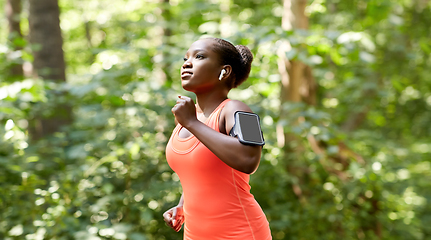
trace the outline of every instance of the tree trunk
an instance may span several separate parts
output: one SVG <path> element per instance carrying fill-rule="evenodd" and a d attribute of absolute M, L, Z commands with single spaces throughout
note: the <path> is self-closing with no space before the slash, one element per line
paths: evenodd
<path fill-rule="evenodd" d="M 282 85 L 281 101 L 283 103 L 287 101 L 296 102 L 302 101 L 301 94 L 300 90 L 303 84 L 308 82 L 306 78 L 313 75 L 307 73 L 307 66 L 302 62 L 297 60 L 293 60 L 289 61 L 285 54 L 279 54 L 282 59 L 284 66 L 279 66 L 279 71 L 281 67 L 285 69 L 282 74 L 288 74 L 288 76 L 283 78 L 287 79 Z M 282 28 L 287 31 L 298 29 L 308 29 L 308 19 L 305 14 L 306 0 L 284 0 L 284 12 L 282 18 Z M 289 48 L 284 50 L 290 50 L 291 47 L 287 47 Z"/>
<path fill-rule="evenodd" d="M 23 38 L 20 26 L 21 1 L 22 0 L 7 0 L 5 6 L 6 17 L 7 17 L 9 28 L 9 37 L 8 37 L 10 44 L 12 47 L 12 52 L 8 56 L 8 58 L 12 63 L 9 69 L 9 73 L 12 78 L 22 78 L 23 74 L 22 61 L 19 54 L 13 54 L 18 51 L 22 50 L 23 41 L 18 41 Z"/>
<path fill-rule="evenodd" d="M 290 43 L 286 41 L 280 48 L 278 52 L 279 57 L 278 66 L 282 81 L 280 95 L 280 101 L 281 105 L 280 114 L 280 122 L 286 122 L 289 113 L 283 107 L 289 102 L 298 103 L 304 101 L 304 96 L 315 99 L 315 96 L 308 96 L 311 94 L 315 94 L 315 90 L 311 91 L 307 88 L 313 86 L 314 78 L 312 78 L 311 69 L 301 61 L 297 60 L 288 60 L 285 54 L 292 49 Z M 287 31 L 298 29 L 308 29 L 308 19 L 305 15 L 306 0 L 284 0 L 284 10 L 282 18 L 282 28 Z M 278 145 L 283 148 L 284 155 L 286 159 L 298 159 L 298 156 L 305 151 L 302 141 L 295 135 L 285 131 L 283 126 L 277 125 L 277 131 Z M 303 176 L 305 171 L 298 162 L 293 161 L 287 166 L 287 171 L 299 181 L 292 181 L 292 189 L 302 204 L 306 203 L 306 199 L 301 188 Z M 299 124 L 303 119 L 299 118 L 292 124 Z"/>
<path fill-rule="evenodd" d="M 29 0 L 30 5 L 29 10 L 30 43 L 32 44 L 34 60 L 33 65 L 33 76 L 36 78 L 41 78 L 47 81 L 53 81 L 59 83 L 66 81 L 65 72 L 65 67 L 64 54 L 62 48 L 63 41 L 61 33 L 59 17 L 60 11 L 59 12 L 58 0 Z M 43 113 L 37 113 L 30 129 L 32 139 L 38 139 L 53 133 L 59 131 L 61 126 L 65 125 L 71 122 L 71 108 L 64 103 L 55 103 L 54 107 Z M 55 92 L 55 98 L 65 95 L 65 93 Z"/>
<path fill-rule="evenodd" d="M 172 13 L 171 15 L 169 0 L 160 0 L 161 7 L 161 14 L 163 25 L 163 30 L 162 41 L 165 46 L 162 50 L 162 52 L 163 60 L 161 64 L 162 74 L 163 77 L 162 82 L 168 86 L 172 85 L 173 79 L 172 81 L 170 70 L 172 66 L 169 60 L 167 60 L 170 56 L 170 50 L 172 46 L 173 45 L 171 41 L 172 31 L 170 24 L 172 20 Z"/>
<path fill-rule="evenodd" d="M 29 16 L 30 41 L 34 50 L 33 54 L 34 58 L 33 68 L 34 70 L 33 74 L 37 77 L 58 82 L 66 80 L 65 73 L 65 67 L 64 56 L 62 48 L 63 41 L 62 39 L 60 26 L 58 0 L 29 0 L 30 5 Z"/>
<path fill-rule="evenodd" d="M 310 100 L 305 102 L 315 103 L 315 83 L 311 73 L 311 69 L 301 61 L 287 59 L 286 52 L 291 50 L 290 43 L 285 42 L 278 52 L 279 58 L 278 63 L 278 67 L 282 80 L 280 95 L 280 101 L 281 105 L 280 114 L 280 119 L 283 120 L 288 116 L 283 107 L 287 102 L 301 102 L 309 98 Z M 282 18 L 282 28 L 287 31 L 298 29 L 304 29 L 308 28 L 308 19 L 305 14 L 306 0 L 284 0 L 284 10 Z M 284 146 L 287 141 L 294 140 L 294 138 L 290 133 L 285 133 L 279 125 L 278 127 L 278 142 L 280 147 Z M 291 151 L 292 149 L 286 149 L 286 151 Z M 300 148 L 295 149 L 299 150 Z"/>

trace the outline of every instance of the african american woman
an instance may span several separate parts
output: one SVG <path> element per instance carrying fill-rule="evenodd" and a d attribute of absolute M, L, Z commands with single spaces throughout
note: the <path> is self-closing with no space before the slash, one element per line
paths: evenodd
<path fill-rule="evenodd" d="M 269 224 L 263 211 L 250 191 L 249 179 L 251 174 L 257 170 L 261 156 L 262 146 L 245 144 L 229 134 L 235 123 L 234 114 L 239 111 L 252 113 L 251 109 L 241 101 L 231 100 L 227 97 L 230 90 L 238 86 L 248 78 L 253 58 L 251 51 L 246 47 L 241 45 L 235 46 L 229 42 L 218 38 L 204 38 L 193 43 L 186 53 L 181 70 L 182 87 L 196 95 L 196 105 L 191 98 L 179 95 L 176 104 L 172 109 L 177 125 L 172 134 L 166 148 L 166 157 L 169 165 L 179 176 L 183 190 L 183 194 L 177 206 L 166 211 L 163 215 L 165 222 L 174 230 L 179 231 L 185 221 L 184 234 L 184 240 L 265 240 L 272 239 Z"/>

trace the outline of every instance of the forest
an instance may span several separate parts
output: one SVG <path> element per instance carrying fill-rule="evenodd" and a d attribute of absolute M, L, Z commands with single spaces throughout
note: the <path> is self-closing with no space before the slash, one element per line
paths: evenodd
<path fill-rule="evenodd" d="M 423 240 L 431 238 L 431 0 L 208 0 L 0 0 L 0 240 L 70 240 L 168 240 L 183 239 L 183 229 L 178 234 L 164 223 L 162 213 L 178 203 L 182 190 L 178 175 L 166 163 L 165 147 L 175 125 L 171 110 L 178 95 L 195 97 L 181 88 L 180 70 L 185 52 L 194 41 L 204 37 L 219 37 L 249 47 L 254 56 L 249 80 L 229 93 L 229 98 L 242 101 L 260 116 L 265 142 L 259 168 L 250 178 L 251 191 L 267 216 L 273 239 L 304 240 L 358 239 Z"/>

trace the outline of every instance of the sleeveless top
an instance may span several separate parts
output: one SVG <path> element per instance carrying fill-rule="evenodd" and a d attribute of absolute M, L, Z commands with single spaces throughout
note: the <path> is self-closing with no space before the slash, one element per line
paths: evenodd
<path fill-rule="evenodd" d="M 261 208 L 250 192 L 249 175 L 236 170 L 227 165 L 216 156 L 193 135 L 186 138 L 180 138 L 179 133 L 182 127 L 179 123 L 172 134 L 166 148 L 166 156 L 169 166 L 178 174 L 183 188 L 184 204 L 183 208 L 185 217 L 184 240 L 265 240 L 272 239 L 268 222 Z M 230 100 L 226 98 L 213 112 L 204 123 L 219 133 L 219 116 L 222 109 Z"/>

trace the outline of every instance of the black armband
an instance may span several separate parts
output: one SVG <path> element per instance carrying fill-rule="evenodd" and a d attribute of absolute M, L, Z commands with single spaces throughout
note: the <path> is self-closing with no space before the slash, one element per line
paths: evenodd
<path fill-rule="evenodd" d="M 235 119 L 234 125 L 229 133 L 230 136 L 237 137 L 242 144 L 263 146 L 265 144 L 262 131 L 260 125 L 260 120 L 258 115 L 254 113 L 245 112 L 241 111 L 236 111 L 234 115 L 234 121 Z"/>

